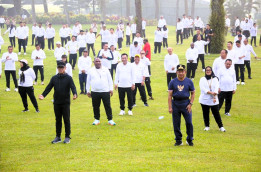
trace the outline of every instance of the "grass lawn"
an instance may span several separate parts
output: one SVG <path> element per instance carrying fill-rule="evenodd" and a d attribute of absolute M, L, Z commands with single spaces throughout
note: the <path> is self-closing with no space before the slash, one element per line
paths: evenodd
<path fill-rule="evenodd" d="M 29 105 L 30 112 L 22 113 L 23 106 L 19 94 L 15 92 L 13 82 L 11 82 L 11 92 L 5 92 L 5 77 L 3 72 L 0 81 L 0 101 L 1 105 L 0 114 L 0 150 L 1 154 L 0 171 L 261 171 L 261 110 L 260 99 L 261 91 L 260 87 L 261 81 L 261 62 L 252 58 L 252 80 L 246 79 L 246 86 L 239 86 L 233 98 L 231 117 L 224 116 L 224 108 L 220 109 L 222 120 L 227 132 L 221 134 L 211 114 L 211 130 L 207 132 L 203 131 L 204 125 L 202 111 L 198 99 L 200 94 L 199 85 L 199 80 L 204 74 L 201 70 L 197 70 L 194 82 L 196 89 L 196 97 L 193 107 L 194 147 L 184 146 L 174 148 L 174 135 L 171 116 L 168 112 L 166 76 L 163 65 L 164 56 L 168 53 L 164 48 L 161 54 L 152 54 L 152 86 L 154 101 L 148 101 L 149 107 L 144 107 L 141 100 L 137 99 L 137 106 L 133 110 L 134 116 L 119 116 L 119 99 L 116 90 L 111 100 L 114 119 L 117 125 L 113 127 L 108 125 L 103 105 L 101 109 L 101 123 L 98 127 L 90 125 L 94 121 L 91 100 L 87 96 L 81 95 L 71 105 L 71 143 L 67 145 L 61 143 L 52 146 L 51 142 L 55 136 L 55 119 L 52 102 L 52 91 L 43 101 L 39 101 L 40 114 L 36 114 L 30 100 Z M 45 70 L 45 86 L 39 85 L 34 87 L 36 96 L 42 93 L 51 78 L 55 73 L 56 63 L 53 52 L 46 50 L 47 59 L 44 60 Z M 169 27 L 169 46 L 174 48 L 174 53 L 178 54 L 181 63 L 185 64 L 185 52 L 193 38 L 186 39 L 183 45 L 176 45 L 175 27 Z M 34 48 L 31 44 L 31 32 L 26 55 L 20 55 L 18 59 L 27 58 L 31 67 L 33 63 L 30 56 Z M 147 27 L 146 33 L 153 49 L 155 27 Z M 207 65 L 212 65 L 214 59 L 220 55 L 212 54 L 205 56 Z M 73 78 L 79 94 L 78 66 L 73 73 Z M 4 36 L 5 43 L 2 47 L 2 53 L 6 51 L 9 44 L 8 35 Z M 183 144 L 187 135 L 183 117 L 181 125 L 183 136 Z M 95 44 L 96 53 L 100 48 L 100 37 Z M 261 53 L 261 47 L 253 48 L 260 57 Z M 60 26 L 55 26 L 57 34 L 55 42 L 59 40 L 58 33 Z M 124 47 L 121 53 L 130 51 Z M 226 41 L 234 39 L 229 35 Z M 61 138 L 64 139 L 64 127 Z M 165 116 L 159 121 L 158 116 Z M 90 26 L 84 25 L 84 29 Z M 17 46 L 14 52 L 18 52 Z"/>

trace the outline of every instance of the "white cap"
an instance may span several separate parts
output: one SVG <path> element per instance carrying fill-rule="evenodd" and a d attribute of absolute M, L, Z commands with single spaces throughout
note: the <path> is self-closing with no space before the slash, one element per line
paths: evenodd
<path fill-rule="evenodd" d="M 28 64 L 28 61 L 25 59 L 21 59 L 23 60 L 19 60 L 19 62 L 25 62 L 23 63 Z"/>
<path fill-rule="evenodd" d="M 56 44 L 60 44 L 61 46 L 61 42 L 57 41 L 59 42 L 56 42 Z"/>

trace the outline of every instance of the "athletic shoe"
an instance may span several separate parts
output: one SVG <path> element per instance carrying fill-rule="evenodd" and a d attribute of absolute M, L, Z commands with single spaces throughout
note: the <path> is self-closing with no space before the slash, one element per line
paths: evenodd
<path fill-rule="evenodd" d="M 225 113 L 226 116 L 231 116 L 231 114 L 229 113 Z"/>
<path fill-rule="evenodd" d="M 252 79 L 253 78 L 249 76 L 248 79 Z"/>
<path fill-rule="evenodd" d="M 91 124 L 94 125 L 99 125 L 100 123 L 100 121 L 95 119 L 95 121 Z"/>
<path fill-rule="evenodd" d="M 108 123 L 109 125 L 114 126 L 117 124 L 112 120 L 109 120 Z"/>
<path fill-rule="evenodd" d="M 61 142 L 61 138 L 59 137 L 55 137 L 55 139 L 50 143 L 55 144 Z"/>
<path fill-rule="evenodd" d="M 149 100 L 153 100 L 155 99 L 151 96 L 150 98 L 149 96 Z"/>
<path fill-rule="evenodd" d="M 132 107 L 136 107 L 138 105 L 134 104 L 133 105 Z"/>
<path fill-rule="evenodd" d="M 17 92 L 18 92 L 18 88 L 15 88 L 14 91 Z"/>
<path fill-rule="evenodd" d="M 186 143 L 187 145 L 192 146 L 194 145 L 192 141 L 188 141 L 187 139 Z"/>
<path fill-rule="evenodd" d="M 119 114 L 120 115 L 124 115 L 125 113 L 124 109 L 123 111 L 122 109 Z"/>
<path fill-rule="evenodd" d="M 146 103 L 144 103 L 144 106 L 148 107 L 150 106 Z"/>
<path fill-rule="evenodd" d="M 205 126 L 204 131 L 209 131 L 210 129 L 210 127 L 206 127 Z"/>
<path fill-rule="evenodd" d="M 44 85 L 44 82 L 41 82 L 41 85 Z"/>
<path fill-rule="evenodd" d="M 24 109 L 24 110 L 21 111 L 23 112 L 28 112 L 29 110 L 28 109 Z"/>
<path fill-rule="evenodd" d="M 204 72 L 205 72 L 205 69 L 201 70 Z"/>
<path fill-rule="evenodd" d="M 240 83 L 240 81 L 238 81 L 237 80 L 236 85 L 239 85 Z"/>
<path fill-rule="evenodd" d="M 26 55 L 26 53 L 23 54 Z"/>
<path fill-rule="evenodd" d="M 241 82 L 241 85 L 245 85 L 245 82 Z"/>
<path fill-rule="evenodd" d="M 36 113 L 40 113 L 39 109 L 36 109 Z"/>
<path fill-rule="evenodd" d="M 6 88 L 5 92 L 6 91 L 9 92 L 10 90 L 10 88 Z"/>
<path fill-rule="evenodd" d="M 34 85 L 37 85 L 37 82 L 34 82 Z"/>
<path fill-rule="evenodd" d="M 133 114 L 131 110 L 129 110 L 128 113 L 128 115 L 132 116 Z"/>
<path fill-rule="evenodd" d="M 68 144 L 70 143 L 70 138 L 68 137 L 66 137 L 63 142 L 63 143 Z"/>
<path fill-rule="evenodd" d="M 183 144 L 181 140 L 177 140 L 175 144 L 173 145 L 175 146 L 179 146 L 183 145 Z"/>
<path fill-rule="evenodd" d="M 226 132 L 225 128 L 223 127 L 221 127 L 220 130 L 222 132 Z"/>
<path fill-rule="evenodd" d="M 195 78 L 191 78 L 192 82 L 194 79 Z"/>
<path fill-rule="evenodd" d="M 17 54 L 20 55 L 22 53 L 20 52 Z"/>

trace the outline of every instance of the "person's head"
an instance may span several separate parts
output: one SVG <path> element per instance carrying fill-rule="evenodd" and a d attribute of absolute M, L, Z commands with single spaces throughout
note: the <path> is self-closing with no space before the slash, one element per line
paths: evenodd
<path fill-rule="evenodd" d="M 104 25 L 102 26 L 103 30 L 106 30 L 106 25 Z"/>
<path fill-rule="evenodd" d="M 198 41 L 202 40 L 201 39 L 201 35 L 198 35 L 197 38 Z"/>
<path fill-rule="evenodd" d="M 143 50 L 141 50 L 140 55 L 141 53 L 141 58 L 144 58 L 145 56 L 145 51 Z"/>
<path fill-rule="evenodd" d="M 105 43 L 103 47 L 103 48 L 105 51 L 108 50 L 108 43 Z"/>
<path fill-rule="evenodd" d="M 186 16 L 187 15 L 183 14 L 183 18 L 186 18 Z"/>
<path fill-rule="evenodd" d="M 248 43 L 248 39 L 246 39 L 243 41 L 244 45 L 247 45 Z"/>
<path fill-rule="evenodd" d="M 199 16 L 196 17 L 198 21 L 199 17 Z"/>
<path fill-rule="evenodd" d="M 256 27 L 256 23 L 254 23 L 253 26 Z"/>
<path fill-rule="evenodd" d="M 37 24 L 38 23 L 34 23 L 33 26 L 36 26 Z"/>
<path fill-rule="evenodd" d="M 52 26 L 51 22 L 48 26 L 50 29 Z"/>
<path fill-rule="evenodd" d="M 245 22 L 248 23 L 248 19 L 245 19 Z"/>
<path fill-rule="evenodd" d="M 140 33 L 138 31 L 136 34 L 136 37 L 140 37 Z"/>
<path fill-rule="evenodd" d="M 227 42 L 227 49 L 230 50 L 233 48 L 233 44 L 232 41 L 228 41 L 230 42 Z"/>
<path fill-rule="evenodd" d="M 113 34 L 114 33 L 114 29 L 112 28 L 110 28 L 110 33 Z"/>
<path fill-rule="evenodd" d="M 39 23 L 38 26 L 40 29 L 42 27 L 42 23 Z"/>
<path fill-rule="evenodd" d="M 13 52 L 13 46 L 8 46 L 8 52 L 11 53 Z"/>
<path fill-rule="evenodd" d="M 79 24 L 77 22 L 73 25 L 77 26 Z"/>
<path fill-rule="evenodd" d="M 191 49 L 194 49 L 194 43 L 191 43 L 190 45 Z"/>
<path fill-rule="evenodd" d="M 125 53 L 124 52 L 121 56 L 121 59 L 124 65 L 126 65 L 128 61 L 128 55 Z"/>
<path fill-rule="evenodd" d="M 182 20 L 179 18 L 178 17 L 177 22 L 180 22 Z"/>
<path fill-rule="evenodd" d="M 172 55 L 173 51 L 173 48 L 169 47 L 167 49 L 169 55 Z"/>
<path fill-rule="evenodd" d="M 35 47 L 38 52 L 40 49 L 40 44 L 35 44 Z"/>
<path fill-rule="evenodd" d="M 226 59 L 225 64 L 225 66 L 228 70 L 230 68 L 232 64 L 232 60 L 230 59 Z"/>
<path fill-rule="evenodd" d="M 23 27 L 23 22 L 19 22 L 20 27 Z"/>
<path fill-rule="evenodd" d="M 94 62 L 95 68 L 100 69 L 101 67 L 101 60 L 98 58 L 94 58 Z"/>
<path fill-rule="evenodd" d="M 221 50 L 221 51 L 220 55 L 222 59 L 226 59 L 227 57 L 228 51 L 225 49 Z"/>
<path fill-rule="evenodd" d="M 146 37 L 143 41 L 144 45 L 145 44 L 149 41 L 148 40 Z"/>
<path fill-rule="evenodd" d="M 239 47 L 241 46 L 241 41 L 237 40 L 239 41 L 236 41 L 236 46 Z"/>
<path fill-rule="evenodd" d="M 57 63 L 57 69 L 59 74 L 64 74 L 66 69 L 66 64 L 64 62 L 60 61 Z"/>
<path fill-rule="evenodd" d="M 241 41 L 242 39 L 242 35 L 238 35 L 238 40 Z"/>
<path fill-rule="evenodd" d="M 62 55 L 61 59 L 62 57 L 62 63 L 63 61 L 66 65 L 67 61 L 67 55 Z"/>
<path fill-rule="evenodd" d="M 85 48 L 83 52 L 83 56 L 86 57 L 88 56 L 88 49 Z"/>
<path fill-rule="evenodd" d="M 25 59 L 21 59 L 23 60 L 19 60 L 20 64 L 21 69 L 22 67 L 26 67 L 28 65 L 28 61 Z"/>
<path fill-rule="evenodd" d="M 127 26 L 131 25 L 129 24 L 131 23 L 127 23 Z"/>
<path fill-rule="evenodd" d="M 83 35 L 84 34 L 84 30 L 80 30 L 80 35 Z"/>
<path fill-rule="evenodd" d="M 207 29 L 210 29 L 210 25 L 208 23 L 206 26 Z"/>
<path fill-rule="evenodd" d="M 136 54 L 134 60 L 137 65 L 140 61 L 140 55 L 138 54 Z"/>
<path fill-rule="evenodd" d="M 59 49 L 61 46 L 61 42 L 56 42 L 56 45 Z"/>
<path fill-rule="evenodd" d="M 185 78 L 186 74 L 185 65 L 183 65 L 179 64 L 178 66 L 177 64 L 177 71 L 176 72 L 178 79 L 183 80 Z"/>
<path fill-rule="evenodd" d="M 111 45 L 110 48 L 111 51 L 114 51 L 115 50 L 115 46 L 113 45 Z"/>
<path fill-rule="evenodd" d="M 164 25 L 163 27 L 163 31 L 166 31 L 167 29 L 167 25 Z"/>
<path fill-rule="evenodd" d="M 161 19 L 165 18 L 161 15 L 160 18 Z"/>
<path fill-rule="evenodd" d="M 201 31 L 200 30 L 196 30 L 197 35 L 200 35 Z"/>
<path fill-rule="evenodd" d="M 138 42 L 136 40 L 134 43 L 135 48 L 136 47 L 138 46 Z"/>
<path fill-rule="evenodd" d="M 205 68 L 205 76 L 207 79 L 211 79 L 211 77 L 214 77 L 214 73 L 213 72 L 212 67 L 208 66 Z"/>
<path fill-rule="evenodd" d="M 240 35 L 242 33 L 241 30 L 237 30 L 237 35 Z"/>
<path fill-rule="evenodd" d="M 26 22 L 23 22 L 23 25 L 26 26 Z"/>
<path fill-rule="evenodd" d="M 64 25 L 66 26 L 66 28 L 70 27 L 67 25 L 69 24 Z"/>
<path fill-rule="evenodd" d="M 62 28 L 66 28 L 66 25 L 64 24 L 63 23 Z"/>
<path fill-rule="evenodd" d="M 189 19 L 191 19 L 191 16 L 188 16 Z"/>
<path fill-rule="evenodd" d="M 90 33 L 93 33 L 93 29 L 91 27 L 89 30 Z"/>
<path fill-rule="evenodd" d="M 161 28 L 159 27 L 157 27 L 157 31 L 161 31 Z"/>
<path fill-rule="evenodd" d="M 73 42 L 77 39 L 76 38 L 75 36 L 72 36 L 72 40 Z"/>
<path fill-rule="evenodd" d="M 251 19 L 251 15 L 249 15 L 249 19 Z"/>

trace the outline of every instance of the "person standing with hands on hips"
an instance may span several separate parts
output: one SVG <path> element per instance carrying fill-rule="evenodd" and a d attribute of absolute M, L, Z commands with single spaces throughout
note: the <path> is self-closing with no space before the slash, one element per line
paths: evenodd
<path fill-rule="evenodd" d="M 190 79 L 185 77 L 186 75 L 185 65 L 183 65 L 179 64 L 178 66 L 177 64 L 177 78 L 173 79 L 169 84 L 169 90 L 168 101 L 169 113 L 172 113 L 172 117 L 173 121 L 174 131 L 176 138 L 175 137 L 176 142 L 174 146 L 179 146 L 183 144 L 182 141 L 182 134 L 180 128 L 181 113 L 185 119 L 186 123 L 187 135 L 187 143 L 189 146 L 193 146 L 193 135 L 192 114 L 192 106 L 194 101 L 195 95 L 195 88 L 193 83 Z"/>
<path fill-rule="evenodd" d="M 39 96 L 39 99 L 42 100 L 47 96 L 50 91 L 54 88 L 54 100 L 53 102 L 54 106 L 54 110 L 56 118 L 56 136 L 54 140 L 52 142 L 53 144 L 61 142 L 62 118 L 64 119 L 65 131 L 65 138 L 64 143 L 68 144 L 70 141 L 71 128 L 70 121 L 70 90 L 72 91 L 73 95 L 73 99 L 74 101 L 77 97 L 77 93 L 75 85 L 73 81 L 72 77 L 65 73 L 66 67 L 64 62 L 58 62 L 57 65 L 58 70 L 58 74 L 52 77 L 44 92 Z"/>

